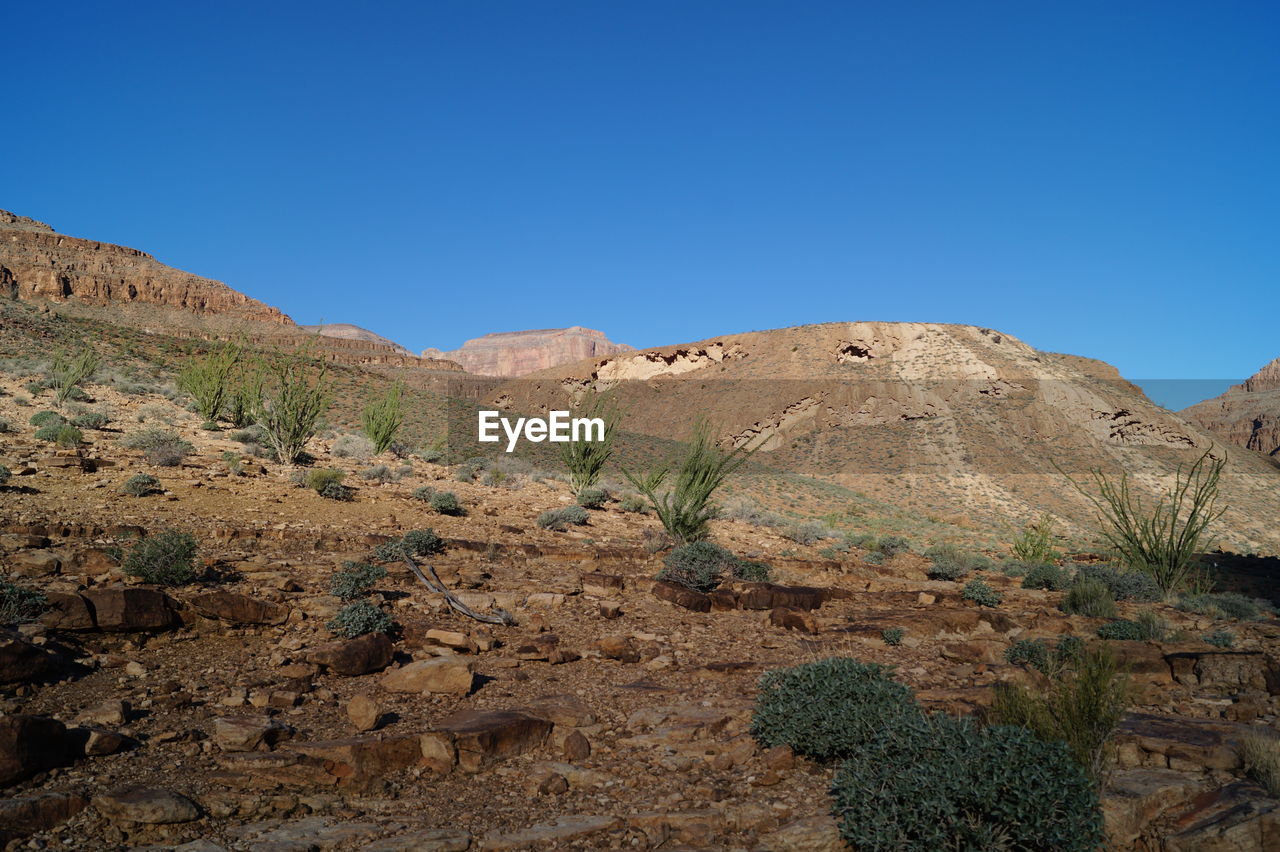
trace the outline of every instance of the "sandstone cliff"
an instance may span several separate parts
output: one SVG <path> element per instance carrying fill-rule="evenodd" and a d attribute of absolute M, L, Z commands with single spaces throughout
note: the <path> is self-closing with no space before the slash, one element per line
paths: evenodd
<path fill-rule="evenodd" d="M 1187 408 L 1181 413 L 1190 421 L 1235 445 L 1273 456 L 1280 456 L 1280 359 L 1275 359 L 1253 376 L 1218 396 Z"/>
<path fill-rule="evenodd" d="M 218 315 L 229 319 L 292 326 L 292 321 L 277 309 L 256 301 L 220 282 L 201 277 L 162 264 L 151 255 L 132 248 L 59 234 L 46 224 L 0 210 L 0 293 L 19 300 L 77 304 L 96 307 L 136 304 L 158 305 L 200 315 Z"/>
<path fill-rule="evenodd" d="M 568 328 L 495 333 L 466 341 L 461 348 L 450 352 L 430 349 L 423 352 L 423 357 L 448 359 L 459 364 L 468 372 L 492 376 L 515 377 L 588 358 L 602 357 L 634 350 L 631 346 L 612 342 L 600 331 L 574 326 Z"/>
<path fill-rule="evenodd" d="M 334 323 L 332 324 L 308 325 L 300 326 L 301 330 L 317 333 L 327 338 L 350 340 L 376 344 L 388 347 L 405 355 L 413 356 L 408 349 L 393 341 L 361 327 L 347 323 Z"/>

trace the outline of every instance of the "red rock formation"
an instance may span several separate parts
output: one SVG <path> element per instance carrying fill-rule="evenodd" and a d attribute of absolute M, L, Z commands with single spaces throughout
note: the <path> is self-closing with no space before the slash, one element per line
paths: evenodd
<path fill-rule="evenodd" d="M 1239 385 L 1234 386 L 1219 396 L 1194 405 L 1180 412 L 1190 421 L 1235 445 L 1274 456 L 1280 456 L 1280 359 L 1276 359 L 1263 367 L 1260 371 Z"/>
<path fill-rule="evenodd" d="M 447 359 L 459 363 L 468 372 L 491 376 L 514 377 L 592 357 L 601 357 L 634 350 L 632 346 L 612 342 L 600 331 L 574 326 L 567 328 L 495 333 L 466 341 L 460 349 L 451 352 L 429 349 L 423 352 L 423 357 Z"/>
<path fill-rule="evenodd" d="M 393 341 L 361 327 L 347 323 L 334 323 L 332 324 L 310 325 L 299 326 L 304 330 L 318 333 L 324 337 L 331 338 L 361 341 L 389 347 L 405 355 L 413 355 L 408 349 Z"/>
<path fill-rule="evenodd" d="M 60 235 L 46 224 L 0 210 L 0 294 L 26 301 L 70 302 L 99 307 L 127 304 L 146 304 L 178 309 L 198 315 L 216 314 L 235 319 L 291 326 L 293 322 L 277 309 L 256 301 L 217 281 L 200 277 L 162 264 L 145 252 L 117 245 Z"/>

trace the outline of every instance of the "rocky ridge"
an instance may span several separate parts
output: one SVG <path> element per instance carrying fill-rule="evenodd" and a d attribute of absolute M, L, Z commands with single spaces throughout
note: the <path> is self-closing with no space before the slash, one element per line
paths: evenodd
<path fill-rule="evenodd" d="M 432 349 L 425 350 L 422 357 L 441 358 L 459 363 L 467 372 L 490 376 L 515 377 L 588 358 L 596 358 L 634 350 L 630 345 L 610 342 L 603 332 L 576 326 L 568 328 L 492 333 L 465 342 L 461 348 L 448 352 Z"/>
<path fill-rule="evenodd" d="M 1280 455 L 1280 359 L 1275 359 L 1244 382 L 1231 388 L 1223 394 L 1184 409 L 1181 414 L 1201 428 L 1220 436 L 1234 445 L 1272 456 Z"/>

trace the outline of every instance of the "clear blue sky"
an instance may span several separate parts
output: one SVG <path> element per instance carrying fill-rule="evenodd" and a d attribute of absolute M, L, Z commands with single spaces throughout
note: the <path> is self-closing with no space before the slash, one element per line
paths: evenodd
<path fill-rule="evenodd" d="M 1280 354 L 1275 311 L 1280 267 L 1280 6 L 1274 2 L 773 2 L 697 0 L 313 3 L 5 3 L 0 18 L 6 51 L 0 144 L 0 207 L 48 221 L 63 232 L 137 246 L 178 267 L 219 279 L 304 321 L 354 322 L 416 348 L 451 348 L 482 332 L 583 324 L 640 347 L 794 324 L 853 319 L 945 321 L 996 327 L 1041 348 L 1107 359 L 1130 378 L 1241 378 Z"/>

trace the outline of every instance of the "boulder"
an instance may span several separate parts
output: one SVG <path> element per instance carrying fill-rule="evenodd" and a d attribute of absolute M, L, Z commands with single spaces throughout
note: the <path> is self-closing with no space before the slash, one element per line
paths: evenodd
<path fill-rule="evenodd" d="M 162 592 L 150 588 L 117 586 L 86 590 L 82 595 L 93 614 L 95 623 L 101 631 L 142 632 L 166 629 L 177 626 L 180 622 L 177 612 L 177 602 Z"/>
<path fill-rule="evenodd" d="M 0 799 L 0 845 L 54 828 L 72 817 L 88 806 L 88 801 L 80 795 L 63 793 L 51 793 L 28 797 Z"/>
<path fill-rule="evenodd" d="M 213 742 L 225 752 L 244 752 L 270 749 L 292 734 L 292 730 L 268 717 L 262 716 L 253 717 L 220 717 L 213 720 Z"/>
<path fill-rule="evenodd" d="M 611 636 L 600 639 L 597 644 L 600 652 L 603 657 L 620 661 L 626 663 L 636 663 L 640 661 L 640 654 L 628 636 Z"/>
<path fill-rule="evenodd" d="M 70 764 L 75 759 L 77 749 L 64 724 L 56 719 L 31 715 L 16 714 L 0 716 L 0 787 L 6 787 L 42 771 Z"/>
<path fill-rule="evenodd" d="M 788 630 L 792 630 L 812 634 L 819 634 L 819 627 L 815 618 L 804 610 L 788 607 L 776 607 L 769 612 L 768 623 L 772 626 Z"/>
<path fill-rule="evenodd" d="M 667 581 L 656 581 L 652 588 L 652 593 L 660 599 L 692 611 L 701 612 L 710 612 L 712 605 L 711 600 L 707 595 Z"/>
<path fill-rule="evenodd" d="M 454 694 L 465 695 L 470 691 L 473 683 L 472 662 L 454 657 L 441 657 L 430 660 L 414 662 L 389 672 L 383 676 L 381 683 L 384 689 L 393 692 Z"/>
<path fill-rule="evenodd" d="M 500 759 L 524 753 L 540 746 L 546 741 L 553 727 L 551 722 L 520 711 L 499 711 L 466 710 L 455 713 L 443 720 L 436 731 L 451 735 L 458 757 L 458 764 L 464 771 L 475 772 Z"/>
<path fill-rule="evenodd" d="M 4 632 L 0 632 L 0 683 L 28 683 L 39 679 L 49 672 L 54 666 L 56 659 L 53 655 L 27 641 L 17 634 Z"/>
<path fill-rule="evenodd" d="M 46 597 L 50 607 L 40 616 L 40 622 L 47 627 L 54 629 L 80 631 L 97 629 L 93 615 L 86 600 L 79 594 L 63 592 L 47 592 Z"/>
<path fill-rule="evenodd" d="M 278 625 L 286 623 L 289 613 L 289 608 L 280 604 L 259 600 L 246 595 L 228 591 L 217 590 L 193 596 L 188 603 L 195 612 L 207 618 L 216 619 L 244 625 Z"/>
<path fill-rule="evenodd" d="M 393 647 L 391 640 L 384 633 L 369 633 L 355 638 L 328 643 L 309 650 L 305 655 L 306 660 L 317 665 L 323 666 L 337 674 L 349 677 L 358 676 L 384 669 L 392 661 Z"/>
<path fill-rule="evenodd" d="M 199 819 L 201 811 L 192 800 L 181 794 L 163 789 L 139 787 L 130 787 L 113 791 L 93 798 L 92 805 L 107 819 L 117 822 L 152 824 L 184 823 Z"/>

